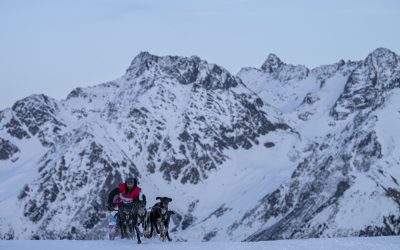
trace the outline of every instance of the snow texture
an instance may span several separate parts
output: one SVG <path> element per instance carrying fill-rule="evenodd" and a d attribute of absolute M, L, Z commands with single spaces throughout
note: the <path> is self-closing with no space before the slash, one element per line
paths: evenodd
<path fill-rule="evenodd" d="M 335 250 L 339 249 L 354 250 L 397 250 L 400 244 L 400 237 L 373 237 L 324 239 L 290 240 L 285 240 L 261 242 L 191 242 L 157 243 L 153 242 L 140 245 L 140 249 L 149 250 L 156 250 L 160 249 L 165 250 L 206 250 L 210 249 L 229 250 L 257 250 L 261 249 L 278 250 L 290 250 L 294 249 L 299 250 Z M 132 241 L 122 240 L 124 241 L 0 241 L 0 248 L 4 250 L 20 250 L 24 249 L 37 250 L 48 250 L 56 249 L 60 250 L 79 249 L 95 250 L 124 249 L 131 249 L 138 246 L 134 246 Z"/>

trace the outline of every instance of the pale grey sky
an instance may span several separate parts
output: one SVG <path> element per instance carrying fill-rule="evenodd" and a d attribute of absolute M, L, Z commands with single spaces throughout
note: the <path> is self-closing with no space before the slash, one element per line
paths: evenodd
<path fill-rule="evenodd" d="M 270 53 L 275 53 L 286 63 L 303 64 L 310 68 L 324 64 L 334 63 L 341 59 L 361 60 L 378 47 L 386 47 L 398 54 L 400 53 L 400 0 L 334 0 L 330 1 L 312 0 L 307 1 L 285 0 L 203 0 L 199 1 L 181 0 L 43 0 L 0 0 L 0 110 L 11 106 L 15 101 L 31 94 L 42 93 L 58 99 L 63 99 L 75 87 L 93 85 L 114 79 L 122 75 L 136 54 L 143 50 L 158 55 L 175 55 L 186 56 L 197 55 L 210 62 L 219 64 L 235 74 L 243 66 L 259 67 Z"/>

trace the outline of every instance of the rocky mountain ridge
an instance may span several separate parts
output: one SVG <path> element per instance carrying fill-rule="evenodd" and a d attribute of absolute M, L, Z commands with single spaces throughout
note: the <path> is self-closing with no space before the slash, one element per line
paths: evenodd
<path fill-rule="evenodd" d="M 135 57 L 123 76 L 113 81 L 86 88 L 76 88 L 64 100 L 58 101 L 43 95 L 34 95 L 18 101 L 11 108 L 0 111 L 0 190 L 6 190 L 7 186 L 13 185 L 15 190 L 8 192 L 0 191 L 1 215 L 1 239 L 100 239 L 105 237 L 105 198 L 108 191 L 128 175 L 137 176 L 143 189 L 150 199 L 163 194 L 174 198 L 173 209 L 178 213 L 173 222 L 173 234 L 181 240 L 256 240 L 365 235 L 399 235 L 399 183 L 400 173 L 397 169 L 400 161 L 395 154 L 400 136 L 395 129 L 399 121 L 396 98 L 400 82 L 399 55 L 380 47 L 361 62 L 344 61 L 311 69 L 284 63 L 275 55 L 271 54 L 260 69 L 243 68 L 236 77 L 220 66 L 206 62 L 198 57 L 156 56 L 144 51 Z M 373 207 L 373 212 L 366 212 L 365 207 Z"/>
<path fill-rule="evenodd" d="M 114 81 L 84 89 L 78 88 L 72 91 L 65 100 L 57 101 L 43 95 L 33 95 L 15 103 L 12 108 L 2 111 L 0 119 L 2 143 L 1 150 L 5 169 L 23 164 L 23 154 L 32 149 L 24 147 L 25 141 L 37 141 L 41 144 L 42 156 L 32 167 L 37 169 L 34 180 L 20 188 L 17 204 L 22 209 L 21 220 L 33 225 L 28 231 L 22 227 L 20 233 L 32 238 L 92 238 L 99 231 L 104 231 L 104 201 L 108 191 L 129 175 L 157 180 L 147 185 L 153 185 L 160 181 L 177 185 L 190 184 L 194 185 L 205 181 L 210 173 L 217 171 L 229 158 L 224 152 L 228 150 L 245 150 L 264 143 L 259 137 L 280 130 L 292 135 L 289 126 L 274 118 L 277 114 L 266 114 L 263 109 L 264 105 L 258 96 L 245 87 L 240 80 L 221 67 L 201 60 L 197 57 L 159 57 L 142 52 L 133 60 L 125 75 Z M 11 222 L 3 228 L 11 228 L 5 233 L 9 235 L 10 230 L 15 232 L 15 226 Z"/>

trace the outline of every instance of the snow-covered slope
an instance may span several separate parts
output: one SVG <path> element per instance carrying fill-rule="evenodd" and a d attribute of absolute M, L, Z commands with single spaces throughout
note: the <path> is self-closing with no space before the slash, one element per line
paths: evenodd
<path fill-rule="evenodd" d="M 156 250 L 160 249 L 165 250 L 198 250 L 196 249 L 211 250 L 217 249 L 224 250 L 257 250 L 261 249 L 278 250 L 284 249 L 289 250 L 293 249 L 300 250 L 321 250 L 319 249 L 332 250 L 342 249 L 351 250 L 397 250 L 400 243 L 400 237 L 392 237 L 348 238 L 326 239 L 289 240 L 285 240 L 262 242 L 170 242 L 166 243 L 162 242 L 144 242 L 139 249 L 152 250 Z M 57 249 L 61 250 L 78 249 L 98 250 L 121 249 L 130 249 L 137 247 L 135 242 L 123 240 L 124 241 L 24 241 L 0 241 L 0 248 L 12 250 L 48 250 Z"/>
<path fill-rule="evenodd" d="M 144 52 L 136 56 L 124 75 L 113 81 L 86 88 L 76 88 L 63 100 L 59 101 L 43 95 L 33 95 L 18 101 L 11 108 L 0 111 L 0 238 L 5 239 L 105 239 L 105 201 L 108 192 L 127 176 L 137 176 L 150 204 L 159 196 L 173 197 L 171 208 L 176 211 L 170 233 L 175 239 L 186 241 L 254 240 L 367 235 L 400 235 L 399 200 L 400 160 L 397 155 L 400 136 L 396 129 L 400 123 L 398 98 L 400 81 L 399 57 L 389 50 L 380 48 L 371 53 L 364 61 L 344 61 L 312 69 L 283 63 L 276 55 L 270 55 L 260 69 L 243 68 L 236 77 L 220 66 L 208 63 L 197 57 L 157 56 Z"/>

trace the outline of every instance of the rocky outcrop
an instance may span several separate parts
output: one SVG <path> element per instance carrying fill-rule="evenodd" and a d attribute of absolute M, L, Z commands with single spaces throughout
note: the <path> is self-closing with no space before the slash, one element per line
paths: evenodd
<path fill-rule="evenodd" d="M 0 161 L 2 160 L 6 160 L 11 159 L 13 155 L 20 151 L 18 148 L 18 147 L 8 140 L 4 139 L 0 137 Z"/>

